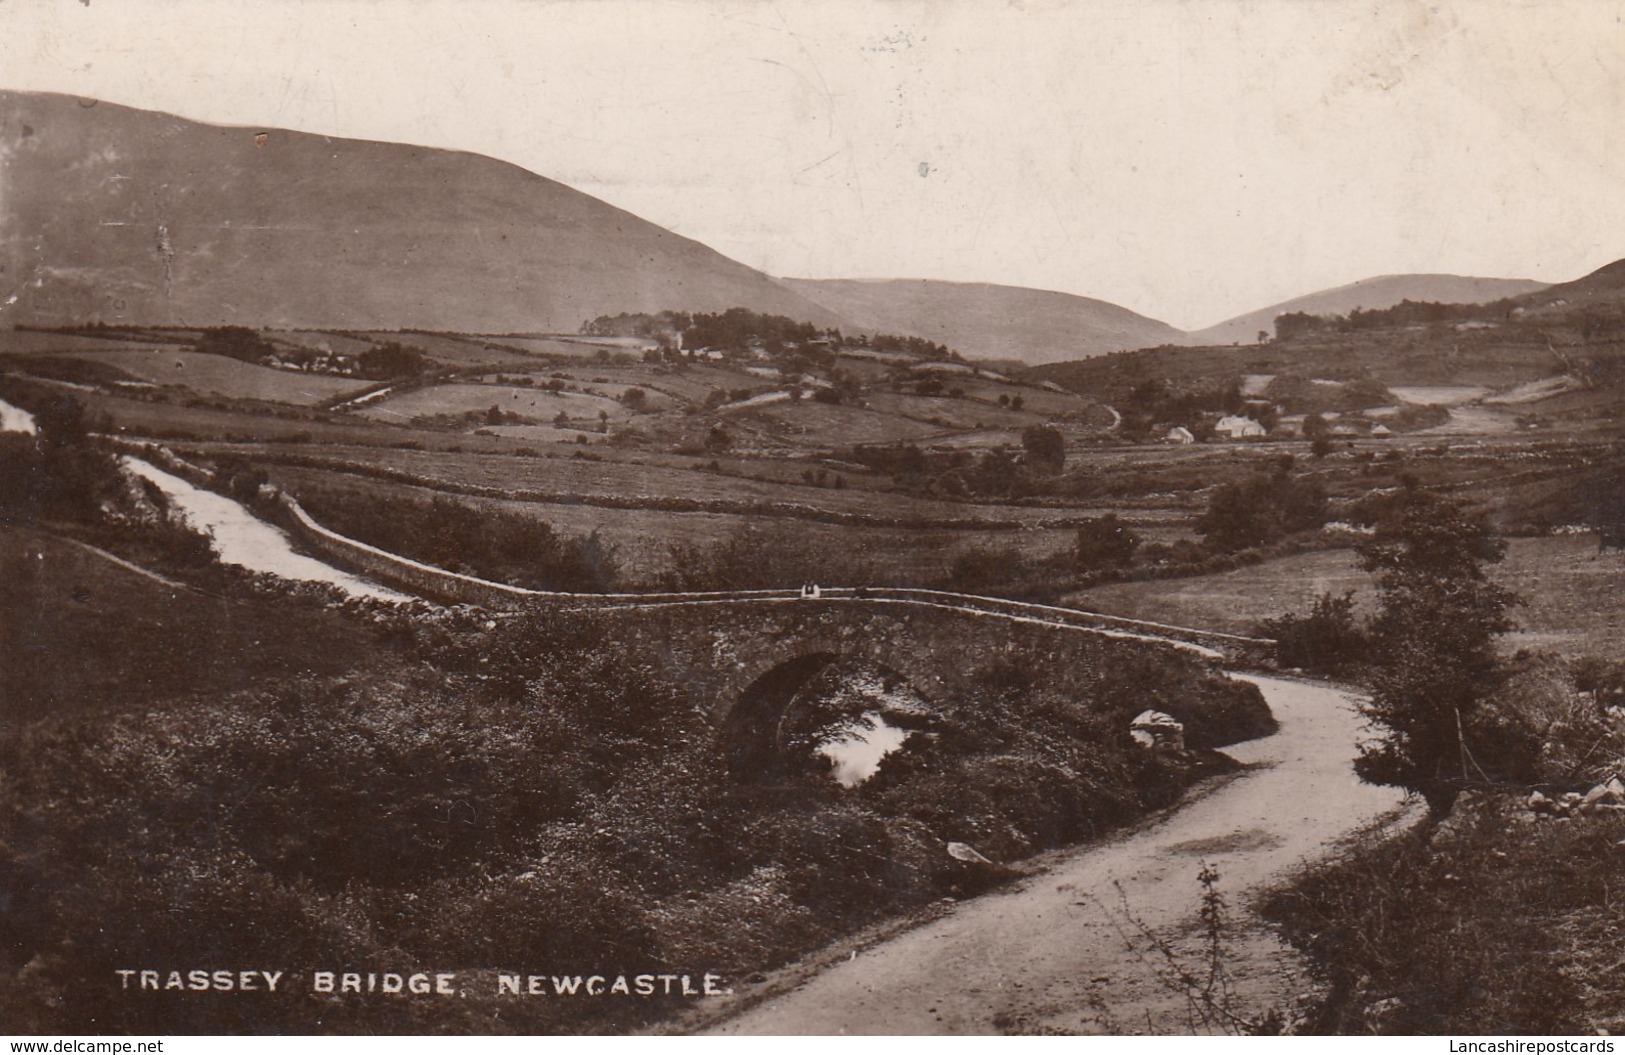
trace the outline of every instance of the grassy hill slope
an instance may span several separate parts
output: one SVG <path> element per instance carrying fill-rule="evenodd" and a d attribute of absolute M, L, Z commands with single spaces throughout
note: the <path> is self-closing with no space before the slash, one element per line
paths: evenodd
<path fill-rule="evenodd" d="M 1529 280 L 1471 277 L 1442 274 L 1398 274 L 1370 278 L 1344 286 L 1305 295 L 1247 313 L 1192 333 L 1195 342 L 1213 344 L 1254 343 L 1260 331 L 1274 333 L 1274 319 L 1281 314 L 1295 312 L 1314 314 L 1346 314 L 1356 308 L 1371 310 L 1389 307 L 1405 300 L 1447 303 L 1481 303 L 1534 292 L 1545 288 L 1544 284 Z"/>
<path fill-rule="evenodd" d="M 780 279 L 784 286 L 850 319 L 868 331 L 917 335 L 946 345 L 967 357 L 1039 364 L 1170 343 L 1186 343 L 1186 335 L 1171 326 L 1107 302 L 1063 293 L 982 283 L 960 283 L 926 280 L 826 280 Z"/>
<path fill-rule="evenodd" d="M 830 326 L 847 322 L 746 266 L 580 192 L 507 163 L 462 152 L 254 128 L 221 127 L 56 93 L 0 93 L 0 261 L 9 280 L 0 294 L 0 323 L 46 324 L 91 321 L 199 325 L 571 332 L 601 313 L 675 308 L 700 311 L 743 306 Z"/>

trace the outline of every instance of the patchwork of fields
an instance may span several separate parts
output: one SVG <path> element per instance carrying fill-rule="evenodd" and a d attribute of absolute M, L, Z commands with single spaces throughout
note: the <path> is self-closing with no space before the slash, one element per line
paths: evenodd
<path fill-rule="evenodd" d="M 1068 598 L 1079 606 L 1130 617 L 1246 633 L 1264 619 L 1307 610 L 1317 594 L 1353 591 L 1362 611 L 1370 611 L 1374 593 L 1369 575 L 1358 568 L 1351 550 L 1333 549 L 1293 556 L 1217 574 L 1170 580 L 1113 584 L 1082 591 Z M 1625 556 L 1615 551 L 1599 555 L 1595 535 L 1580 534 L 1540 538 L 1510 539 L 1505 561 L 1494 569 L 1494 577 L 1526 601 L 1514 614 L 1519 628 L 1502 639 L 1507 651 L 1526 648 L 1576 656 L 1617 657 L 1625 634 Z"/>
<path fill-rule="evenodd" d="M 313 406 L 360 391 L 367 382 L 345 378 L 263 366 L 172 347 L 74 353 L 74 357 L 106 363 L 153 385 L 177 387 L 204 395 L 287 404 L 295 406 Z"/>
<path fill-rule="evenodd" d="M 560 412 L 575 420 L 597 420 L 600 413 L 622 419 L 630 414 L 624 405 L 610 398 L 569 392 L 551 392 L 534 388 L 491 384 L 454 384 L 416 388 L 369 403 L 358 412 L 364 417 L 407 423 L 420 416 L 479 414 L 494 408 L 503 413 L 543 421 L 552 421 Z"/>
<path fill-rule="evenodd" d="M 258 464 L 295 495 L 408 499 L 438 494 L 543 521 L 569 536 L 596 533 L 616 549 L 629 582 L 650 583 L 670 573 L 684 548 L 720 545 L 751 532 L 782 532 L 785 546 L 841 555 L 852 575 L 936 583 L 967 553 L 1064 567 L 1079 522 L 1116 512 L 1148 543 L 1197 539 L 1196 522 L 1216 484 L 1288 468 L 1327 491 L 1333 510 L 1406 477 L 1489 503 L 1503 526 L 1583 520 L 1572 493 L 1600 487 L 1617 458 L 1603 440 L 1515 430 L 1519 412 L 1595 395 L 1548 384 L 1534 403 L 1490 407 L 1482 385 L 1418 384 L 1393 390 L 1410 401 L 1454 403 L 1448 424 L 1406 437 L 1343 439 L 1325 459 L 1309 459 L 1303 440 L 1179 447 L 1115 441 L 1116 411 L 1083 396 L 947 363 L 922 363 L 903 354 L 853 350 L 828 362 L 837 398 L 792 397 L 796 378 L 758 360 L 643 361 L 647 341 L 580 337 L 278 331 L 263 335 L 278 349 L 350 359 L 394 343 L 425 356 L 422 375 L 380 382 L 326 372 L 276 368 L 189 349 L 198 331 L 0 334 L 0 368 L 67 392 L 120 435 L 165 440 L 189 458 Z M 1216 575 L 1104 586 L 1078 596 L 1079 603 L 1137 617 L 1244 631 L 1260 620 L 1364 581 L 1342 553 L 1303 554 Z M 1564 649 L 1600 643 L 1619 626 L 1589 613 L 1614 610 L 1607 563 L 1587 563 L 1576 539 L 1518 540 L 1504 574 L 1533 599 L 1516 642 Z M 1006 498 L 996 489 L 1001 476 L 1020 471 L 1027 431 L 1054 428 L 1065 446 L 1065 470 L 1026 497 Z M 905 468 L 927 456 L 994 492 L 981 494 L 965 483 L 938 488 Z M 73 381 L 61 364 L 90 364 Z M 868 458 L 874 451 L 900 452 L 901 461 Z M 778 401 L 739 405 L 764 393 Z"/>

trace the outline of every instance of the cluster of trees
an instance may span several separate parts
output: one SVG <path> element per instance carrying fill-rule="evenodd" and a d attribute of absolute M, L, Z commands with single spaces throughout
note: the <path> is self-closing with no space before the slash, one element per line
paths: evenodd
<path fill-rule="evenodd" d="M 881 351 L 900 352 L 928 359 L 958 358 L 946 346 L 921 337 L 885 334 L 846 336 L 837 328 L 820 329 L 813 324 L 778 315 L 759 313 L 735 306 L 719 313 L 694 313 L 678 311 L 601 315 L 582 324 L 581 333 L 593 336 L 636 336 L 661 340 L 667 357 L 677 356 L 677 337 L 685 350 L 710 348 L 742 356 L 756 343 L 771 355 L 794 350 L 815 355 L 814 342 L 829 347 L 870 347 Z"/>
<path fill-rule="evenodd" d="M 115 456 L 90 441 L 88 420 L 82 405 L 70 395 L 53 390 L 19 392 L 8 389 L 6 394 L 17 404 L 25 404 L 33 415 L 36 433 L 0 432 L 0 515 L 19 521 L 58 520 L 90 522 L 99 518 L 104 507 L 120 503 L 127 486 Z"/>
<path fill-rule="evenodd" d="M 1129 565 L 1142 542 L 1142 538 L 1113 512 L 1102 517 L 1090 519 L 1077 529 L 1074 548 L 1074 560 L 1079 570 L 1086 572 L 1123 568 Z"/>
<path fill-rule="evenodd" d="M 1059 473 L 1064 467 L 1066 459 L 1065 439 L 1060 430 L 1050 425 L 1036 424 L 1024 428 L 1022 437 L 1025 465 L 1034 472 L 1045 474 Z"/>
<path fill-rule="evenodd" d="M 1275 414 L 1273 407 L 1250 411 L 1237 378 L 1220 383 L 1176 388 L 1161 378 L 1149 378 L 1138 383 L 1114 404 L 1122 416 L 1120 431 L 1127 436 L 1150 436 L 1159 425 L 1180 424 L 1190 428 L 1199 440 L 1212 435 L 1212 426 L 1220 415 L 1251 413 L 1268 429 L 1273 427 Z"/>
<path fill-rule="evenodd" d="M 1496 321 L 1505 319 L 1518 304 L 1512 299 L 1505 298 L 1489 303 L 1450 303 L 1404 300 L 1398 304 L 1382 309 L 1355 308 L 1346 315 L 1291 312 L 1276 316 L 1275 331 L 1278 339 L 1287 340 L 1321 334 L 1353 332 L 1421 325 L 1428 326 L 1470 321 Z"/>
<path fill-rule="evenodd" d="M 1049 425 L 1031 425 L 1022 431 L 1023 449 L 1020 457 L 1001 450 L 928 452 L 912 443 L 852 447 L 842 455 L 844 459 L 893 476 L 900 487 L 912 490 L 927 490 L 950 496 L 1018 496 L 1030 493 L 1044 481 L 1062 472 L 1066 463 L 1065 438 L 1058 428 Z"/>
<path fill-rule="evenodd" d="M 899 352 L 926 359 L 943 359 L 958 358 L 947 346 L 921 337 L 884 334 L 877 334 L 867 340 L 868 346 L 878 351 Z M 860 334 L 856 339 L 843 339 L 842 343 L 851 347 L 864 346 L 865 338 Z M 839 331 L 834 334 L 840 339 Z"/>
<path fill-rule="evenodd" d="M 355 360 L 355 375 L 368 379 L 385 380 L 415 377 L 425 372 L 430 366 L 429 360 L 421 349 L 396 342 L 390 342 L 364 350 Z"/>
<path fill-rule="evenodd" d="M 253 363 L 261 363 L 276 356 L 277 347 L 258 332 L 242 326 L 223 326 L 204 329 L 194 343 L 193 350 L 199 353 L 217 355 Z"/>
<path fill-rule="evenodd" d="M 1226 553 L 1265 545 L 1293 533 L 1320 527 L 1326 522 L 1328 495 L 1317 481 L 1295 476 L 1284 466 L 1269 474 L 1258 474 L 1243 480 L 1224 484 L 1215 489 L 1208 506 L 1197 522 L 1197 529 L 1214 548 Z"/>
<path fill-rule="evenodd" d="M 241 326 L 222 326 L 203 329 L 191 349 L 196 352 L 222 356 L 256 364 L 277 360 L 293 363 L 305 369 L 313 369 L 324 357 L 323 353 L 307 348 L 280 348 L 257 331 Z M 367 379 L 382 380 L 417 377 L 429 369 L 431 362 L 421 349 L 392 341 L 366 349 L 357 356 L 339 355 L 327 356 L 329 367 Z"/>
<path fill-rule="evenodd" d="M 656 313 L 626 313 L 599 316 L 583 324 L 581 333 L 594 336 L 632 336 L 656 338 L 680 335 L 684 349 L 708 347 L 724 350 L 744 350 L 752 341 L 802 344 L 823 337 L 840 338 L 837 330 L 822 330 L 810 323 L 800 322 L 784 316 L 759 313 L 735 306 L 720 313 L 695 313 L 676 311 L 664 311 Z"/>
<path fill-rule="evenodd" d="M 75 533 L 87 535 L 137 558 L 172 568 L 216 567 L 209 539 L 173 515 L 165 495 L 153 485 L 127 476 L 116 455 L 98 443 L 92 433 L 94 423 L 78 401 L 64 392 L 30 387 L 6 387 L 6 399 L 32 412 L 36 433 L 0 432 L 0 519 L 25 524 L 48 522 L 71 526 Z"/>
<path fill-rule="evenodd" d="M 685 312 L 662 311 L 657 313 L 619 313 L 615 315 L 602 315 L 584 322 L 579 330 L 583 335 L 606 337 L 654 337 L 664 334 L 682 333 L 688 329 L 693 316 Z"/>
<path fill-rule="evenodd" d="M 922 477 L 932 469 L 932 457 L 916 444 L 899 442 L 893 444 L 854 446 L 843 453 L 842 459 L 862 465 L 872 470 L 899 478 Z"/>
<path fill-rule="evenodd" d="M 834 336 L 809 323 L 797 321 L 784 316 L 759 314 L 742 308 L 731 308 L 721 313 L 699 313 L 690 317 L 689 325 L 682 330 L 685 347 L 709 347 L 725 350 L 745 350 L 753 340 L 770 345 L 798 345 L 807 343 L 821 336 Z"/>
<path fill-rule="evenodd" d="M 831 534 L 810 531 L 802 524 L 777 521 L 747 525 L 720 540 L 672 544 L 669 549 L 671 567 L 656 584 L 660 589 L 679 591 L 717 591 L 779 588 L 809 582 L 856 584 L 896 580 L 882 565 Z"/>
<path fill-rule="evenodd" d="M 1495 650 L 1496 637 L 1514 627 L 1509 613 L 1517 598 L 1488 577 L 1487 568 L 1503 559 L 1506 543 L 1492 533 L 1485 517 L 1411 485 L 1373 506 L 1374 533 L 1355 545 L 1362 567 L 1376 577 L 1380 607 L 1366 630 L 1383 662 L 1372 671 L 1370 700 L 1362 710 L 1383 735 L 1362 747 L 1355 769 L 1368 782 L 1407 788 L 1421 794 L 1436 816 L 1448 812 L 1459 792 L 1470 785 L 1520 779 L 1537 749 L 1484 706 L 1506 676 Z"/>

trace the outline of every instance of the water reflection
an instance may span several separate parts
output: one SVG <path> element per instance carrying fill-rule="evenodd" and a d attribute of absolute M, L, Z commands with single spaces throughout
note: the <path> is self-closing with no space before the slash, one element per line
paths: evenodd
<path fill-rule="evenodd" d="M 885 756 L 901 747 L 911 734 L 909 730 L 890 725 L 880 712 L 866 712 L 831 733 L 818 748 L 818 752 L 833 762 L 833 776 L 842 786 L 851 787 L 860 784 L 874 774 Z"/>
<path fill-rule="evenodd" d="M 0 401 L 0 432 L 19 432 L 32 435 L 38 433 L 34 417 L 30 413 L 3 401 Z"/>

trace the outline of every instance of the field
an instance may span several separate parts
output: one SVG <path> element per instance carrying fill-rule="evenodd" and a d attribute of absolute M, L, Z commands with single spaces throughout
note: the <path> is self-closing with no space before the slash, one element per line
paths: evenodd
<path fill-rule="evenodd" d="M 554 356 L 569 359 L 593 358 L 601 359 L 608 355 L 639 355 L 651 342 L 636 339 L 622 341 L 611 338 L 598 338 L 561 335 L 551 336 L 524 336 L 488 335 L 481 338 L 493 344 L 535 355 Z"/>
<path fill-rule="evenodd" d="M 214 355 L 201 354 L 178 348 L 155 347 L 145 350 L 112 350 L 94 353 L 76 353 L 76 357 L 107 363 L 155 385 L 180 387 L 200 394 L 236 399 L 260 400 L 297 406 L 313 406 L 362 389 L 367 383 L 353 379 L 267 367 Z"/>
<path fill-rule="evenodd" d="M 466 498 L 476 508 L 505 511 L 540 520 L 566 536 L 582 536 L 595 532 L 612 548 L 627 586 L 652 587 L 676 569 L 674 548 L 712 546 L 752 531 L 788 554 L 835 554 L 841 563 L 808 563 L 792 582 L 803 579 L 853 585 L 885 582 L 903 585 L 942 585 L 956 557 L 973 548 L 1018 546 L 1034 558 L 1062 552 L 1073 542 L 1071 530 L 994 531 L 970 529 L 926 532 L 812 522 L 793 518 L 645 509 L 605 508 L 570 502 L 543 502 Z M 322 471 L 278 467 L 271 477 L 310 504 L 326 499 L 344 503 L 359 494 L 393 500 L 425 500 L 440 492 L 431 489 Z"/>
<path fill-rule="evenodd" d="M 1485 386 L 1390 386 L 1389 390 L 1402 401 L 1425 405 L 1439 405 L 1454 406 L 1482 398 L 1490 392 Z"/>
<path fill-rule="evenodd" d="M 1019 428 L 1043 422 L 1047 418 L 1036 411 L 1012 410 L 994 403 L 983 403 L 953 398 L 905 395 L 898 393 L 876 393 L 867 400 L 868 405 L 877 412 L 928 422 L 941 428 L 980 429 L 988 427 L 1008 427 Z"/>
<path fill-rule="evenodd" d="M 936 528 L 985 525 L 1023 528 L 1022 535 L 1056 519 L 1104 513 L 1106 506 L 1079 506 L 1062 510 L 1010 505 L 967 506 L 945 501 L 894 495 L 855 487 L 836 489 L 688 467 L 555 456 L 533 457 L 493 457 L 468 453 L 324 446 L 305 455 L 291 445 L 261 455 L 259 460 L 274 472 L 315 472 L 377 478 L 395 473 L 397 482 L 425 485 L 487 497 L 527 496 L 540 501 L 592 505 L 596 499 L 610 517 L 632 508 L 681 512 L 705 507 L 799 520 L 818 520 Z M 205 457 L 248 453 L 241 445 L 177 445 L 180 450 Z"/>
<path fill-rule="evenodd" d="M 490 342 L 453 335 L 435 335 L 409 332 L 395 333 L 379 331 L 362 334 L 366 339 L 378 343 L 393 342 L 420 349 L 438 363 L 448 366 L 470 366 L 501 363 L 527 363 L 534 365 L 535 357 L 519 351 Z"/>
<path fill-rule="evenodd" d="M 322 410 L 318 404 L 364 386 L 352 378 L 274 370 L 220 357 L 74 336 L 20 334 L 30 349 L 100 347 L 68 353 L 164 386 L 137 391 L 89 373 L 66 390 L 123 435 L 162 438 L 187 457 L 255 462 L 296 493 L 441 494 L 522 512 L 576 535 L 596 530 L 618 547 L 633 581 L 648 582 L 670 571 L 672 545 L 720 544 L 748 529 L 796 527 L 809 547 L 861 557 L 882 578 L 888 565 L 909 582 L 937 578 L 971 547 L 1013 552 L 1032 565 L 1068 552 L 1076 524 L 1112 511 L 1152 543 L 1195 542 L 1197 518 L 1218 485 L 1285 470 L 1326 490 L 1333 519 L 1362 496 L 1412 479 L 1481 504 L 1504 529 L 1525 531 L 1591 519 L 1585 496 L 1606 494 L 1620 467 L 1620 452 L 1604 434 L 1522 426 L 1517 416 L 1580 398 L 1604 416 L 1603 392 L 1573 391 L 1504 409 L 1465 404 L 1435 433 L 1384 438 L 1340 437 L 1328 457 L 1310 458 L 1304 440 L 1192 444 L 1126 443 L 1109 431 L 1115 413 L 1087 396 L 975 374 L 965 364 L 920 362 L 905 355 L 839 355 L 834 368 L 861 367 L 860 377 L 833 375 L 840 402 L 811 399 L 717 410 L 717 401 L 777 388 L 781 375 L 767 359 L 644 362 L 630 344 L 542 335 L 519 337 L 378 332 L 356 337 L 293 330 L 270 332 L 274 341 L 353 354 L 377 340 L 421 346 L 452 372 L 446 378 L 394 382 L 384 396 L 348 409 Z M 1311 554 L 1295 557 L 1277 575 L 1267 563 L 1209 578 L 1107 587 L 1084 603 L 1237 630 L 1340 582 L 1348 573 Z M 1066 465 L 1053 475 L 1028 475 L 1023 468 L 1024 431 L 1039 425 L 1058 426 L 1066 445 Z M 1260 349 L 1164 349 L 1141 358 L 1207 368 L 1234 359 L 1258 388 Z M 1423 376 L 1405 393 L 1417 400 L 1464 399 L 1489 390 Z M 1548 619 L 1543 608 L 1525 633 L 1536 644 L 1584 632 L 1580 616 Z M 1109 357 L 1089 368 L 1127 377 L 1146 368 L 1142 360 Z M 943 394 L 918 395 L 922 371 L 940 365 Z M 1556 574 L 1580 598 L 1593 584 L 1570 569 Z M 176 341 L 196 339 L 194 331 L 155 330 L 130 335 Z M 1337 375 L 1319 347 L 1310 354 L 1311 376 Z M 634 386 L 645 393 L 642 413 L 632 414 L 623 397 Z M 492 407 L 523 422 L 486 420 Z M 500 383 L 518 374 L 531 384 Z"/>
<path fill-rule="evenodd" d="M 377 346 L 378 342 L 362 338 L 324 331 L 273 331 L 266 336 L 273 342 L 292 347 L 331 352 L 336 354 L 357 356 Z"/>
<path fill-rule="evenodd" d="M 597 420 L 601 411 L 612 418 L 625 418 L 631 413 L 624 405 L 609 398 L 569 392 L 556 393 L 529 387 L 491 384 L 455 384 L 414 388 L 367 403 L 359 412 L 361 416 L 386 421 L 407 422 L 426 416 L 478 414 L 496 406 L 501 411 L 544 422 L 553 420 L 560 412 L 575 420 Z"/>
<path fill-rule="evenodd" d="M 176 698 L 216 698 L 272 680 L 283 681 L 307 674 L 338 674 L 371 662 L 383 654 L 369 630 L 318 606 L 270 598 L 229 597 L 196 588 L 170 586 L 65 539 L 0 523 L 0 731 L 7 734 L 47 716 L 133 712 Z"/>
<path fill-rule="evenodd" d="M 130 340 L 113 340 L 85 335 L 19 330 L 0 330 L 0 356 L 86 352 L 96 353 L 116 350 L 149 349 L 152 345 Z"/>
<path fill-rule="evenodd" d="M 810 399 L 796 404 L 780 403 L 761 408 L 755 412 L 784 426 L 787 435 L 812 444 L 832 447 L 841 443 L 862 444 L 917 442 L 943 432 L 940 426 L 906 418 L 880 409 L 821 404 Z"/>
<path fill-rule="evenodd" d="M 622 404 L 624 395 L 633 389 L 641 389 L 644 393 L 643 401 L 639 408 L 640 412 L 655 413 L 684 405 L 688 398 L 669 393 L 654 383 L 633 376 L 627 368 L 612 367 L 591 371 L 559 370 L 520 372 L 509 369 L 500 369 L 477 375 L 482 384 L 507 385 L 505 378 L 526 377 L 539 389 L 562 383 L 563 389 L 553 389 L 568 395 L 583 395 Z"/>
<path fill-rule="evenodd" d="M 1290 612 L 1304 612 L 1318 593 L 1354 591 L 1364 610 L 1369 610 L 1373 593 L 1369 576 L 1357 567 L 1352 551 L 1336 549 L 1298 555 L 1218 574 L 1174 580 L 1114 584 L 1083 591 L 1069 598 L 1079 606 L 1130 617 L 1246 633 L 1262 620 Z M 1520 628 L 1503 639 L 1506 651 L 1528 648 L 1572 656 L 1616 657 L 1625 635 L 1625 557 L 1615 551 L 1599 556 L 1595 535 L 1586 534 L 1510 540 L 1505 562 L 1494 570 L 1494 578 L 1524 597 L 1526 604 L 1514 613 Z"/>

